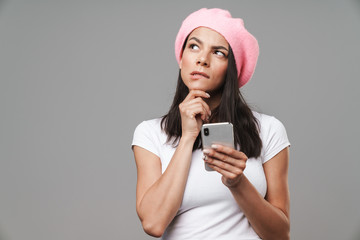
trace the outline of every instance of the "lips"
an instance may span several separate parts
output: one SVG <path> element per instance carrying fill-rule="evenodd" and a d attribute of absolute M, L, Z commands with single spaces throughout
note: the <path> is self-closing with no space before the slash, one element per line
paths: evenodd
<path fill-rule="evenodd" d="M 196 79 L 203 78 L 209 78 L 209 74 L 208 76 L 206 73 L 198 71 L 195 71 L 191 72 L 191 74 L 192 78 Z"/>

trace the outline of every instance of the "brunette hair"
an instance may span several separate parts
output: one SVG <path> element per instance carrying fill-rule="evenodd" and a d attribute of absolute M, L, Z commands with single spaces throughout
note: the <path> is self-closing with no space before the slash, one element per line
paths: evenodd
<path fill-rule="evenodd" d="M 209 122 L 229 122 L 233 124 L 234 130 L 234 140 L 235 146 L 239 146 L 241 151 L 245 153 L 248 158 L 259 157 L 261 153 L 262 143 L 259 133 L 259 124 L 239 90 L 237 76 L 237 71 L 234 56 L 231 48 L 229 45 L 228 65 L 224 83 L 220 90 L 222 92 L 220 104 L 213 110 Z M 168 113 L 162 117 L 161 124 L 162 128 L 168 136 L 167 141 L 172 142 L 173 146 L 176 146 L 182 134 L 181 119 L 179 104 L 185 99 L 189 92 L 189 90 L 181 78 L 181 70 L 179 70 L 176 92 L 171 106 Z M 200 132 L 193 146 L 193 151 L 202 147 Z"/>

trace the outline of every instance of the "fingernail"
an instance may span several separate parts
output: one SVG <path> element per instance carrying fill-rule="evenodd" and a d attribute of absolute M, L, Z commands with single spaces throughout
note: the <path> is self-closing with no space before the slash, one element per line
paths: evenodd
<path fill-rule="evenodd" d="M 218 148 L 218 145 L 213 144 L 212 146 L 211 144 L 211 148 L 216 149 Z"/>
<path fill-rule="evenodd" d="M 210 150 L 209 149 L 205 149 L 204 148 L 203 153 L 208 154 L 210 153 Z"/>
<path fill-rule="evenodd" d="M 211 96 L 207 93 L 206 92 L 207 97 L 209 97 Z"/>

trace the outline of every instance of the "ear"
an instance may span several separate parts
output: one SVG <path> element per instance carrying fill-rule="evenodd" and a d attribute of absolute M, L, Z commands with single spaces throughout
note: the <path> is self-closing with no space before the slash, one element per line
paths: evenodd
<path fill-rule="evenodd" d="M 181 57 L 179 64 L 179 68 L 182 69 L 182 59 Z"/>

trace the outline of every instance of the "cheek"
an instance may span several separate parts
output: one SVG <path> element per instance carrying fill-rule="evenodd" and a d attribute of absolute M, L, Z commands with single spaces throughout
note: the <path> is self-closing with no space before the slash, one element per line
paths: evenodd
<path fill-rule="evenodd" d="M 225 77 L 227 69 L 227 65 L 228 64 L 219 66 L 218 71 L 218 77 L 223 80 Z"/>
<path fill-rule="evenodd" d="M 190 66 L 190 62 L 188 57 L 184 56 L 183 56 L 182 60 L 181 58 L 180 67 L 183 71 L 184 70 Z"/>
<path fill-rule="evenodd" d="M 180 72 L 182 79 L 186 86 L 188 81 L 187 78 L 189 70 L 190 63 L 188 57 L 187 59 L 185 55 L 181 60 L 180 65 Z"/>

